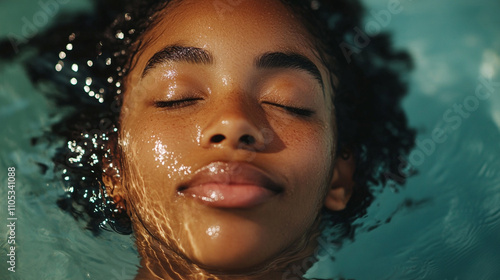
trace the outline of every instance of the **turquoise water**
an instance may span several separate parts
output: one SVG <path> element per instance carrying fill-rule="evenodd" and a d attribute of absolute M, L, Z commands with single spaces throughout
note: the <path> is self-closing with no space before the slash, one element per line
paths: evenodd
<path fill-rule="evenodd" d="M 500 279 L 500 177 L 500 34 L 500 1 L 430 0 L 400 1 L 400 12 L 378 20 L 386 30 L 393 32 L 395 45 L 409 50 L 415 60 L 416 69 L 410 79 L 410 93 L 403 103 L 412 126 L 418 129 L 418 145 L 408 160 L 420 173 L 410 178 L 406 186 L 398 191 L 388 188 L 379 193 L 367 216 L 357 221 L 358 229 L 355 238 L 333 252 L 334 260 L 325 257 L 309 270 L 309 275 L 319 278 L 369 280 L 387 279 L 492 280 Z M 0 209 L 1 246 L 0 279 L 133 279 L 138 261 L 131 237 L 108 233 L 96 238 L 80 223 L 58 209 L 54 201 L 63 192 L 62 183 L 51 183 L 53 165 L 48 157 L 51 151 L 45 144 L 31 146 L 31 138 L 39 136 L 58 113 L 48 100 L 31 86 L 21 67 L 15 64 L 0 64 Z M 12 1 L 0 1 L 0 36 L 22 35 L 26 21 L 36 23 L 34 17 L 42 8 L 38 1 Z M 7 245 L 7 170 L 8 166 L 16 166 L 16 273 L 9 273 L 6 260 Z M 369 34 L 377 20 L 376 14 L 385 14 L 389 0 L 366 0 L 369 12 L 364 30 Z M 59 10 L 76 10 L 88 8 L 86 1 L 59 1 Z M 42 175 L 38 162 L 49 166 L 48 171 Z M 41 30 L 46 24 L 34 24 L 35 29 Z M 436 136 L 436 129 L 440 129 L 442 135 Z"/>

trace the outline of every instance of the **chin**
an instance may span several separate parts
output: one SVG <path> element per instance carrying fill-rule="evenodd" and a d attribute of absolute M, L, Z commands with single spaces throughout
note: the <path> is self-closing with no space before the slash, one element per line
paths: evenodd
<path fill-rule="evenodd" d="M 271 260 L 282 251 L 285 246 L 279 236 L 275 236 L 251 221 L 246 220 L 238 223 L 233 222 L 225 224 L 220 222 L 216 228 L 218 231 L 213 234 L 206 234 L 211 231 L 200 232 L 200 236 L 193 236 L 194 242 L 193 241 L 191 252 L 187 252 L 192 261 L 205 268 L 212 271 L 220 271 L 238 273 L 253 271 L 263 267 Z"/>

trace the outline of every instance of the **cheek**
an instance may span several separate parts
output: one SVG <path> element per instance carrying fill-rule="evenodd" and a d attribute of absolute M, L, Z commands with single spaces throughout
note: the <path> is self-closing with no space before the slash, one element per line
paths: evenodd
<path fill-rule="evenodd" d="M 186 157 L 192 149 L 193 140 L 196 136 L 196 126 L 188 124 L 182 127 L 177 126 L 171 122 L 167 123 L 154 116 L 150 116 L 147 118 L 136 118 L 128 123 L 123 129 L 124 141 L 128 144 L 123 148 L 126 158 L 134 165 L 136 170 L 143 178 L 145 182 L 153 183 L 154 182 L 159 183 L 167 181 L 175 183 L 182 178 L 192 173 L 191 166 L 186 165 Z M 194 129 L 186 129 L 186 127 L 191 127 Z"/>
<path fill-rule="evenodd" d="M 315 219 L 323 205 L 325 197 L 333 175 L 333 158 L 334 136 L 331 126 L 311 125 L 313 126 L 301 126 L 294 129 L 292 123 L 284 126 L 280 125 L 281 129 L 275 129 L 277 138 L 283 141 L 283 145 L 286 147 L 278 161 L 273 164 L 276 166 L 282 166 L 282 172 L 285 172 L 290 187 L 288 195 L 289 202 L 288 203 L 289 209 L 286 219 L 290 219 L 290 223 L 301 229 L 308 228 Z M 287 163 L 283 166 L 283 162 Z"/>
<path fill-rule="evenodd" d="M 129 122 L 123 128 L 121 140 L 124 176 L 124 182 L 127 189 L 130 202 L 134 204 L 134 207 L 140 207 L 141 213 L 148 215 L 153 212 L 163 211 L 167 210 L 166 205 L 170 205 L 174 200 L 176 192 L 176 186 L 180 180 L 188 175 L 192 173 L 191 166 L 186 165 L 185 155 L 182 151 L 186 150 L 185 143 L 178 141 L 177 137 L 182 137 L 179 133 L 171 128 L 166 129 L 153 120 L 143 119 L 139 123 Z M 165 217 L 167 213 L 161 213 L 161 216 Z M 160 215 L 160 213 L 155 213 L 155 215 Z"/>
<path fill-rule="evenodd" d="M 179 177 L 183 177 L 191 172 L 190 167 L 183 165 L 182 156 L 170 149 L 169 145 L 164 143 L 158 134 L 144 133 L 128 134 L 127 144 L 123 148 L 123 180 L 126 190 L 127 209 L 132 220 L 135 233 L 141 235 L 146 235 L 150 233 L 169 247 L 179 247 L 174 236 L 182 236 L 175 224 L 182 224 L 182 220 L 174 210 L 177 204 L 176 197 L 176 183 Z M 143 132 L 148 130 L 144 128 Z"/>
<path fill-rule="evenodd" d="M 332 168 L 332 159 L 330 156 L 330 149 L 328 144 L 321 141 L 315 141 L 312 146 L 308 145 L 308 149 L 303 149 L 297 156 L 296 174 L 295 179 L 298 184 L 295 190 L 301 195 L 295 196 L 301 200 L 297 204 L 309 208 L 302 211 L 307 211 L 313 215 L 316 215 L 318 211 L 322 208 L 327 191 L 328 190 L 333 173 Z"/>
<path fill-rule="evenodd" d="M 276 140 L 282 142 L 283 150 L 284 154 L 282 159 L 286 159 L 287 165 L 295 169 L 296 175 L 291 177 L 308 181 L 312 179 L 319 180 L 325 180 L 324 176 L 330 173 L 333 161 L 334 135 L 333 129 L 331 124 L 326 122 L 304 123 L 295 122 L 283 120 L 271 124 L 275 133 Z M 297 177 L 297 175 L 305 175 Z"/>

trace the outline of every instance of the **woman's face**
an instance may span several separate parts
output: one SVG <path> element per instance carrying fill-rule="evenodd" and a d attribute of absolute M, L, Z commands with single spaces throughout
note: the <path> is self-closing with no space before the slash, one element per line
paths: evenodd
<path fill-rule="evenodd" d="M 128 77 L 121 118 L 120 143 L 122 151 L 123 184 L 122 189 L 138 240 L 152 240 L 150 245 L 163 250 L 172 249 L 205 267 L 224 270 L 244 270 L 265 263 L 296 244 L 310 230 L 321 208 L 332 177 L 332 163 L 334 156 L 334 122 L 331 101 L 332 91 L 326 70 L 311 47 L 311 40 L 295 16 L 278 1 L 242 1 L 237 5 L 223 4 L 219 1 L 186 1 L 171 6 L 161 13 L 161 20 L 145 34 L 143 47 L 137 55 L 137 62 Z"/>

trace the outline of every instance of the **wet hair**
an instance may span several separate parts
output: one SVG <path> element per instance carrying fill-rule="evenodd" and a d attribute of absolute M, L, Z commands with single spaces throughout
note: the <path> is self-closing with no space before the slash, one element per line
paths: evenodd
<path fill-rule="evenodd" d="M 120 177 L 119 168 L 110 164 L 119 160 L 118 143 L 119 119 L 123 93 L 126 86 L 123 81 L 134 62 L 134 56 L 140 48 L 146 44 L 140 37 L 156 22 L 156 15 L 173 1 L 113 0 L 100 1 L 94 0 L 92 12 L 69 15 L 61 15 L 53 26 L 24 42 L 11 38 L 0 42 L 0 56 L 4 59 L 20 57 L 33 83 L 38 85 L 53 98 L 58 108 L 69 108 L 68 112 L 53 124 L 46 137 L 64 140 L 64 146 L 59 147 L 53 158 L 61 173 L 66 186 L 66 194 L 57 201 L 58 205 L 76 218 L 86 221 L 87 227 L 97 234 L 108 225 L 117 232 L 128 235 L 132 232 L 130 218 L 123 209 L 124 202 L 116 203 L 107 192 L 102 176 L 104 172 Z M 282 0 L 298 17 L 311 35 L 322 61 L 338 82 L 334 87 L 332 99 L 335 109 L 338 131 L 337 155 L 351 154 L 357 163 L 354 178 L 356 185 L 353 195 L 345 210 L 333 213 L 325 209 L 323 213 L 335 224 L 342 225 L 347 234 L 353 220 L 364 214 L 374 197 L 374 187 L 388 185 L 388 173 L 401 175 L 395 183 L 402 185 L 407 175 L 401 173 L 401 160 L 414 145 L 415 132 L 408 127 L 406 117 L 401 107 L 401 100 L 407 92 L 405 78 L 411 67 L 411 60 L 407 52 L 393 50 L 388 34 L 365 34 L 360 28 L 363 23 L 363 9 L 358 0 L 315 1 L 311 0 Z M 363 45 L 358 44 L 361 35 L 364 39 Z"/>

